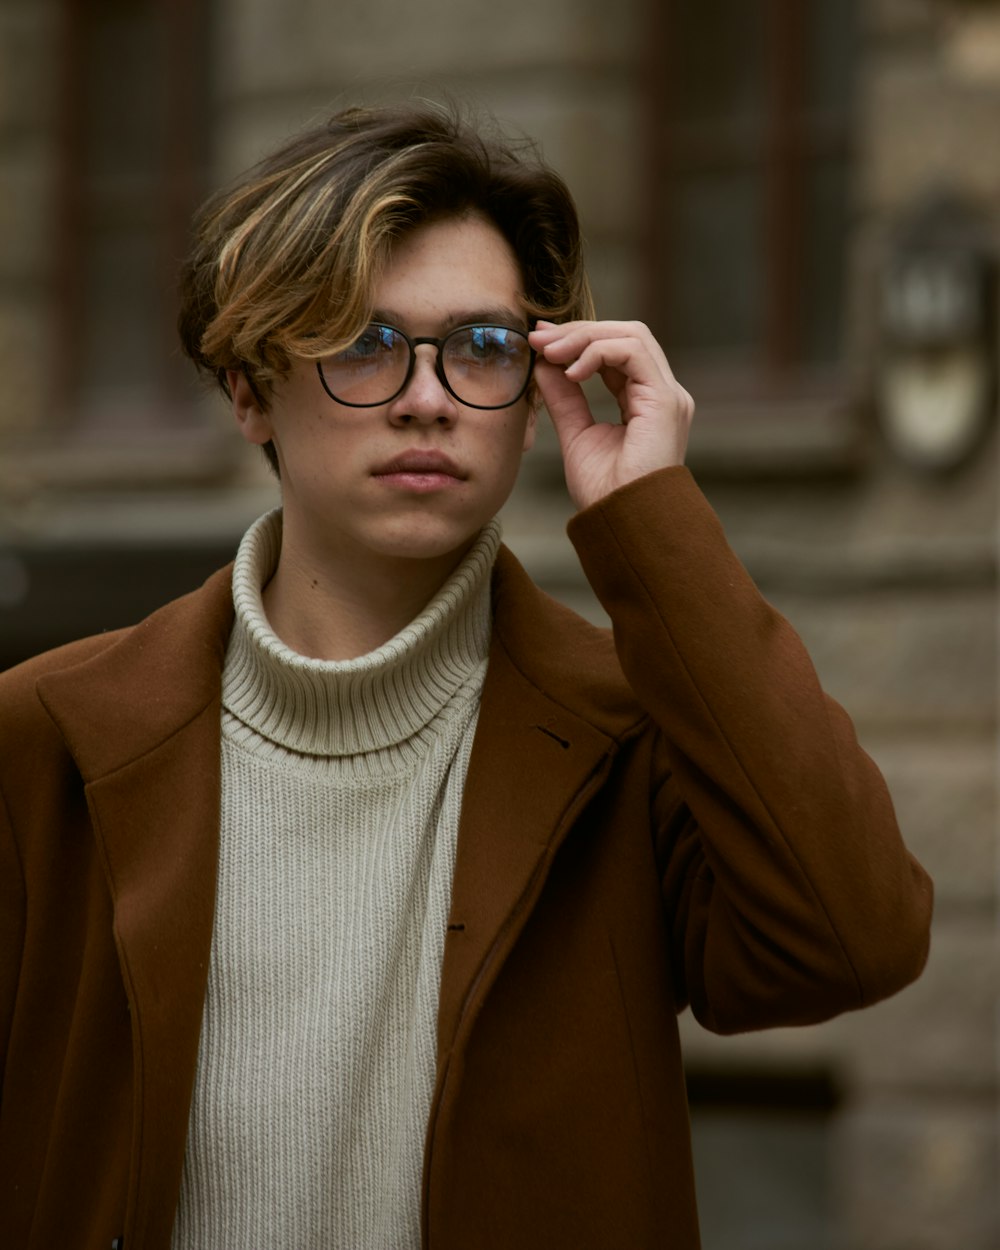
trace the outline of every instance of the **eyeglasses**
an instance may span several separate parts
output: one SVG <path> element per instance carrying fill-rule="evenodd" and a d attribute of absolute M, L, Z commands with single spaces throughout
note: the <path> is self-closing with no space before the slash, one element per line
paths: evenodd
<path fill-rule="evenodd" d="M 414 371 L 416 346 L 428 344 L 437 348 L 435 371 L 442 384 L 452 396 L 466 406 L 481 409 L 497 409 L 511 406 L 525 394 L 536 357 L 524 331 L 498 325 L 463 325 L 441 338 L 427 337 L 411 338 L 399 329 L 373 322 L 349 348 L 316 361 L 319 375 L 326 393 L 339 403 L 357 407 L 375 407 L 392 401 L 405 389 Z"/>

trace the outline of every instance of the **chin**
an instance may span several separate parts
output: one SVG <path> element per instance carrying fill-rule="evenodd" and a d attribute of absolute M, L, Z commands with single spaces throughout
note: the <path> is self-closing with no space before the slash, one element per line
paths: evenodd
<path fill-rule="evenodd" d="M 370 543 L 371 549 L 388 558 L 427 561 L 452 559 L 457 562 L 471 546 L 487 522 L 483 521 L 468 529 L 427 527 L 416 525 L 407 527 L 395 532 L 383 534 Z"/>

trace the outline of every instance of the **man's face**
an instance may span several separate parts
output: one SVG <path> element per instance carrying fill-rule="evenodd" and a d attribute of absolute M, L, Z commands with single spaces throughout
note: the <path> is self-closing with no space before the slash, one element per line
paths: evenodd
<path fill-rule="evenodd" d="M 534 417 L 526 397 L 501 410 L 482 410 L 465 406 L 447 391 L 435 373 L 436 347 L 418 345 L 411 381 L 395 399 L 372 409 L 343 406 L 325 392 L 313 361 L 296 361 L 289 376 L 278 384 L 266 413 L 255 404 L 246 386 L 236 379 L 235 408 L 244 437 L 258 444 L 273 440 L 279 460 L 284 513 L 284 552 L 293 547 L 305 558 L 328 561 L 406 557 L 455 564 L 485 524 L 501 508 L 513 487 L 522 454 L 534 440 Z M 527 330 L 521 276 L 513 251 L 495 227 L 479 216 L 441 220 L 418 228 L 398 242 L 375 292 L 375 318 L 414 337 L 443 336 L 456 326 L 482 321 Z"/>

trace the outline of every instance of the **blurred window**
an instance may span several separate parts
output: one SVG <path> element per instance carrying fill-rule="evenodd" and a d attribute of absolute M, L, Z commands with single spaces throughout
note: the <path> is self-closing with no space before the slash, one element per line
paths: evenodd
<path fill-rule="evenodd" d="M 856 53 L 855 4 L 848 0 L 772 0 L 753 6 L 742 0 L 664 0 L 650 9 L 655 30 L 648 79 L 652 191 L 647 232 L 652 258 L 647 296 L 648 314 L 686 380 L 695 379 L 700 392 L 738 388 L 742 394 L 814 386 L 835 372 L 842 356 L 842 325 L 851 189 L 851 131 Z"/>
<path fill-rule="evenodd" d="M 205 186 L 209 48 L 207 4 L 194 0 L 63 0 L 60 129 L 59 233 L 55 261 L 58 326 L 53 380 L 57 411 L 82 430 L 149 429 L 195 421 L 189 366 L 179 358 L 175 328 L 177 265 L 185 250 L 190 216 Z"/>

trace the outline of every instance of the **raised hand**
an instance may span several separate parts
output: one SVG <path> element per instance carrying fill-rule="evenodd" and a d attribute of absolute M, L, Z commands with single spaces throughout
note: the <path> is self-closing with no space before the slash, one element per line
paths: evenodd
<path fill-rule="evenodd" d="M 561 446 L 568 490 L 577 508 L 588 507 L 615 489 L 657 469 L 683 463 L 694 407 L 693 399 L 675 380 L 664 353 L 646 326 L 640 322 L 578 321 L 558 325 L 541 320 L 528 337 L 538 356 L 534 376 L 542 399 L 554 423 Z M 618 404 L 621 423 L 596 422 L 580 383 L 598 373 Z"/>

